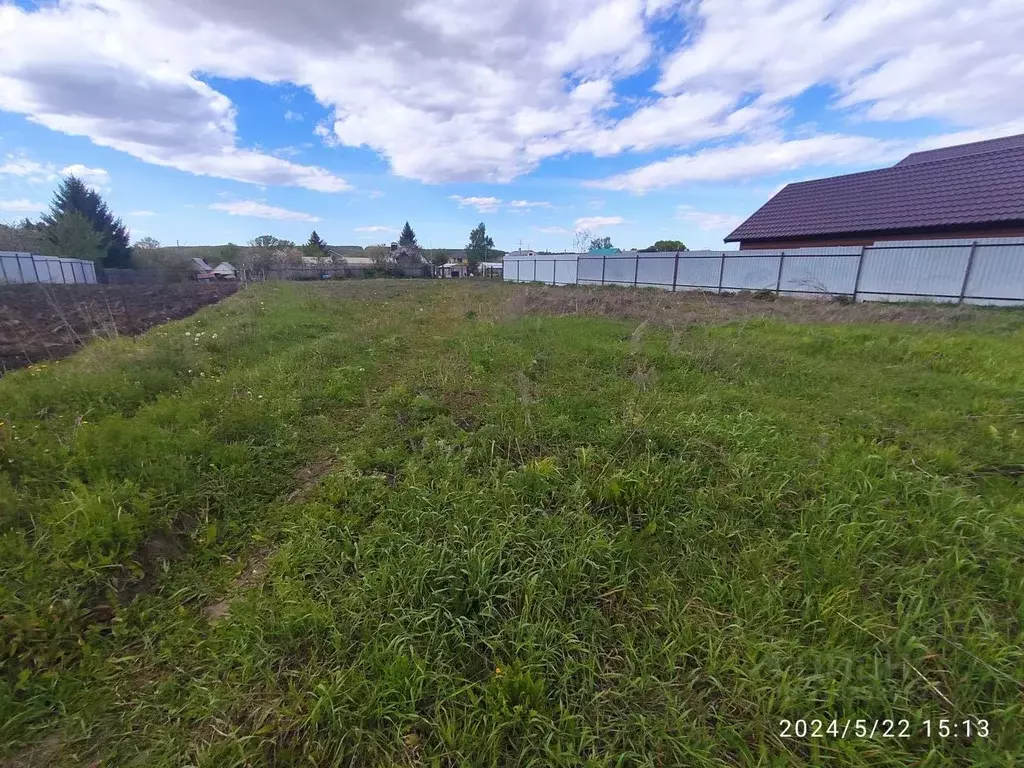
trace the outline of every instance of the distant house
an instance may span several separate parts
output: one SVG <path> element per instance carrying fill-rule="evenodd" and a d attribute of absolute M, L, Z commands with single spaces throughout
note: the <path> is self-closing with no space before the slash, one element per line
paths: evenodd
<path fill-rule="evenodd" d="M 405 246 L 393 241 L 390 247 L 390 259 L 395 263 L 402 266 L 424 266 L 429 264 L 429 262 L 418 245 L 409 246 Z"/>
<path fill-rule="evenodd" d="M 339 258 L 343 258 L 349 255 L 358 255 L 364 250 L 362 246 L 356 245 L 337 245 L 333 246 L 329 245 L 326 248 L 328 257 L 335 259 Z"/>
<path fill-rule="evenodd" d="M 868 245 L 880 240 L 906 240 L 1024 236 L 1024 134 L 997 139 L 914 153 L 889 168 L 797 183 L 786 186 L 724 239 L 728 242 L 738 242 L 741 249 Z"/>
<path fill-rule="evenodd" d="M 375 261 L 370 257 L 351 254 L 340 258 L 340 263 L 345 266 L 365 268 L 375 266 Z"/>
<path fill-rule="evenodd" d="M 468 257 L 464 250 L 460 250 L 449 253 L 447 262 L 434 268 L 436 276 L 444 278 L 457 278 L 469 276 L 471 270 Z"/>
<path fill-rule="evenodd" d="M 191 267 L 194 279 L 201 281 L 215 280 L 218 277 L 214 274 L 214 270 L 203 258 L 193 257 L 191 260 Z"/>
<path fill-rule="evenodd" d="M 220 262 L 212 271 L 217 279 L 237 279 L 237 271 L 229 262 Z"/>

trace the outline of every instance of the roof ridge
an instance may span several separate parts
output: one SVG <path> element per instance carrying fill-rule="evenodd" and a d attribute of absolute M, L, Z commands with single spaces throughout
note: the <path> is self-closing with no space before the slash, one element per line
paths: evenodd
<path fill-rule="evenodd" d="M 950 157 L 937 157 L 933 159 L 925 159 L 902 165 L 907 159 L 917 156 L 949 149 L 955 149 L 1013 138 L 1017 135 L 979 141 L 961 145 L 952 145 L 945 147 L 938 147 L 927 150 L 920 150 L 910 153 L 890 169 L 902 169 L 939 162 L 951 162 L 999 152 L 1024 151 L 1024 144 L 1013 146 L 994 146 L 974 152 L 966 153 Z"/>
<path fill-rule="evenodd" d="M 892 170 L 896 167 L 894 165 L 881 168 L 877 168 L 868 170 L 830 176 L 788 183 L 784 188 L 827 181 L 834 179 L 855 177 L 856 176 L 865 176 L 873 174 L 877 174 Z"/>

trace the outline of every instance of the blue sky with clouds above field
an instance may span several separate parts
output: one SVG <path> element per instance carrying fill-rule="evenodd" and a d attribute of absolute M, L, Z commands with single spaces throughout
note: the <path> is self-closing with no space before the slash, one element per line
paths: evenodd
<path fill-rule="evenodd" d="M 0 2 L 0 220 L 37 215 L 61 174 L 72 170 L 100 189 L 136 235 L 191 244 L 243 242 L 264 232 L 303 241 L 314 227 L 332 244 L 387 242 L 408 218 L 425 246 L 461 246 L 475 223 L 485 221 L 500 247 L 567 248 L 581 226 L 626 248 L 679 237 L 693 247 L 720 247 L 722 236 L 787 182 L 887 165 L 909 151 L 1024 131 L 1024 14 L 1021 0 L 527 0 L 499 3 L 470 0 L 289 0 L 75 0 Z"/>

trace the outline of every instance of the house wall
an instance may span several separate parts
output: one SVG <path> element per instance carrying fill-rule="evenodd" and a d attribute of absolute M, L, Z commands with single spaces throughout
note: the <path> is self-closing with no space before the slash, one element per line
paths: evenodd
<path fill-rule="evenodd" d="M 893 232 L 877 231 L 845 235 L 822 236 L 787 239 L 742 240 L 739 244 L 740 250 L 767 249 L 789 249 L 813 247 L 842 246 L 867 246 L 879 241 L 949 239 L 964 239 L 1024 236 L 1024 223 L 1014 223 L 1006 225 L 987 225 L 937 230 L 909 230 Z"/>

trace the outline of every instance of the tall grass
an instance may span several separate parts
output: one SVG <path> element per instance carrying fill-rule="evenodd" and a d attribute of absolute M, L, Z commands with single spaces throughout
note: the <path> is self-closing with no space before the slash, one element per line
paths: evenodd
<path fill-rule="evenodd" d="M 1024 498 L 1012 469 L 1024 463 L 1024 326 L 1013 313 L 994 313 L 951 330 L 891 325 L 807 326 L 764 321 L 674 331 L 608 319 L 507 317 L 505 301 L 519 287 L 372 283 L 356 286 L 262 286 L 139 338 L 97 342 L 74 359 L 0 380 L 0 479 L 0 605 L 4 666 L 0 724 L 11 755 L 41 754 L 58 764 L 165 765 L 575 765 L 1010 764 L 1024 749 L 1021 714 Z M 911 739 L 783 739 L 779 719 L 907 718 L 915 727 Z M 927 718 L 988 718 L 988 739 L 926 739 L 918 726 Z"/>

